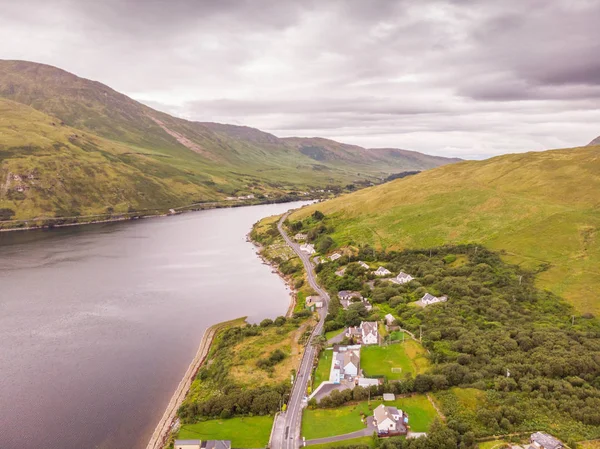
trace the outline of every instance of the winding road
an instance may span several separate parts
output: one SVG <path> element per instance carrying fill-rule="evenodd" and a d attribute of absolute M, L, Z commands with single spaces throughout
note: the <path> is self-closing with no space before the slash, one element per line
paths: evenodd
<path fill-rule="evenodd" d="M 311 338 L 306 346 L 290 395 L 286 411 L 279 414 L 274 424 L 271 442 L 272 449 L 296 449 L 301 446 L 301 429 L 302 411 L 305 404 L 303 399 L 306 393 L 315 355 L 316 349 L 311 343 L 312 339 L 322 333 L 326 316 L 328 312 L 329 296 L 319 285 L 316 280 L 316 275 L 309 255 L 300 250 L 299 245 L 292 241 L 283 228 L 283 223 L 290 213 L 290 211 L 282 216 L 277 226 L 280 233 L 286 242 L 302 260 L 307 276 L 309 284 L 316 293 L 323 299 L 324 307 L 319 310 L 319 321 L 312 333 Z"/>

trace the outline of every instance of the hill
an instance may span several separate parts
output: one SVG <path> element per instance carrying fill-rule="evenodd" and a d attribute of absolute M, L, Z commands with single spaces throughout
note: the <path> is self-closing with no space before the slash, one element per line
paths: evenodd
<path fill-rule="evenodd" d="M 600 136 L 596 138 L 589 143 L 588 146 L 600 146 Z"/>
<path fill-rule="evenodd" d="M 600 155 L 595 147 L 506 155 L 483 161 L 468 161 L 442 167 L 343 196 L 296 212 L 290 219 L 302 218 L 317 209 L 325 213 L 334 229 L 332 236 L 338 246 L 363 243 L 390 249 L 425 248 L 448 243 L 480 243 L 492 249 L 503 251 L 508 261 L 542 271 L 538 276 L 539 285 L 567 298 L 582 312 L 600 313 L 600 304 L 597 293 L 600 288 L 600 241 L 597 233 L 600 228 Z"/>
<path fill-rule="evenodd" d="M 303 153 L 302 139 L 288 140 L 248 127 L 187 121 L 152 109 L 98 82 L 84 79 L 55 67 L 23 61 L 0 61 L 0 96 L 3 112 L 0 130 L 0 186 L 0 207 L 14 210 L 14 218 L 26 219 L 42 216 L 62 216 L 66 213 L 103 213 L 108 210 L 174 207 L 196 202 L 222 200 L 229 196 L 253 194 L 258 197 L 288 196 L 296 192 L 359 183 L 379 182 L 391 174 L 417 168 L 424 169 L 456 161 L 399 150 L 375 151 L 356 147 L 345 157 L 330 157 L 322 160 Z M 103 176 L 88 176 L 77 181 L 74 166 L 86 159 L 102 159 L 107 171 L 134 170 L 138 186 L 150 185 L 160 178 L 164 196 L 156 196 L 140 187 L 138 191 L 129 190 L 118 197 L 110 194 L 111 188 Z M 43 194 L 28 176 L 20 177 L 20 173 L 51 179 L 58 169 L 61 173 L 64 190 L 51 187 Z M 83 134 L 92 145 L 86 146 L 85 154 L 69 136 Z M 100 194 L 88 196 L 80 193 L 88 189 L 96 190 Z M 8 178 L 16 174 L 21 179 L 18 186 Z M 328 140 L 328 146 L 351 147 Z M 51 140 L 42 130 L 52 126 Z M 56 147 L 61 147 L 60 154 L 49 150 Z M 59 203 L 73 206 L 52 208 Z M 81 188 L 86 182 L 98 185 Z M 41 164 L 37 159 L 42 154 L 45 162 Z M 50 202 L 46 196 L 58 196 Z M 28 107 L 18 108 L 17 103 Z"/>

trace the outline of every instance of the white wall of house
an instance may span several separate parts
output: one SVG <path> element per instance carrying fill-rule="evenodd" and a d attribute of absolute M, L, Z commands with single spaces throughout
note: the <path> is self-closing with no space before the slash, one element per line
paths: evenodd
<path fill-rule="evenodd" d="M 396 431 L 397 427 L 396 426 L 396 422 L 389 418 L 384 419 L 381 423 L 377 423 L 377 427 L 379 431 L 392 431 L 392 432 Z"/>

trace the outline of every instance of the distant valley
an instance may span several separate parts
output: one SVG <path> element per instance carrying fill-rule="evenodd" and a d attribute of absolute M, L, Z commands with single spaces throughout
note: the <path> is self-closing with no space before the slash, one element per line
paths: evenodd
<path fill-rule="evenodd" d="M 84 79 L 54 67 L 23 61 L 0 61 L 0 221 L 41 219 L 47 217 L 78 217 L 162 211 L 195 203 L 218 202 L 233 198 L 250 196 L 260 201 L 295 198 L 308 192 L 330 188 L 354 188 L 382 181 L 389 176 L 401 172 L 427 169 L 459 161 L 400 149 L 368 149 L 320 138 L 283 138 L 249 127 L 188 121 L 154 110 L 98 82 Z"/>

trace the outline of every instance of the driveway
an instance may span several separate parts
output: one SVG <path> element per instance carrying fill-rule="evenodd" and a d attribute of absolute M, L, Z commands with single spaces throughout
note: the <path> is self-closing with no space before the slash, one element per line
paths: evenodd
<path fill-rule="evenodd" d="M 340 330 L 340 334 L 337 335 L 328 340 L 328 344 L 333 345 L 341 342 L 345 336 L 346 330 Z"/>
<path fill-rule="evenodd" d="M 343 384 L 326 384 L 312 397 L 318 402 L 323 398 L 329 395 L 332 391 L 336 390 L 341 391 L 351 388 L 350 386 Z"/>

